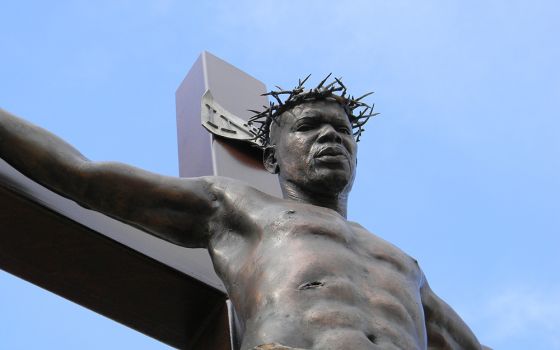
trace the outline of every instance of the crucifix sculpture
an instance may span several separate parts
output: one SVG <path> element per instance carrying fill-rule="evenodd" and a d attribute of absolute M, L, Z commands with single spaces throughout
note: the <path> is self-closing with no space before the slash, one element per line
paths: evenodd
<path fill-rule="evenodd" d="M 186 81 L 199 81 L 201 89 L 188 85 L 178 90 L 179 134 L 186 121 L 180 117 L 197 111 L 205 113 L 206 128 L 218 135 L 186 140 L 180 137 L 180 150 L 202 154 L 202 162 L 197 171 L 206 167 L 211 173 L 191 174 L 188 166 L 181 165 L 181 175 L 211 176 L 175 178 L 161 176 L 122 164 L 92 162 L 57 137 L 2 111 L 0 115 L 0 157 L 27 176 L 84 207 L 98 211 L 178 246 L 207 249 L 216 272 L 225 287 L 237 319 L 238 346 L 243 350 L 365 349 L 482 349 L 480 343 L 459 316 L 431 290 L 417 262 L 399 249 L 346 218 L 346 206 L 356 169 L 357 136 L 361 133 L 364 120 L 374 114 L 369 106 L 349 95 L 340 80 L 322 81 L 313 89 L 306 89 L 302 80 L 294 89 L 270 93 L 279 103 L 267 105 L 249 124 L 234 108 L 257 109 L 242 97 L 249 89 L 234 85 L 227 98 L 220 96 L 220 74 L 196 76 L 196 69 Z M 254 141 L 262 150 L 264 169 L 279 177 L 265 175 L 241 146 L 223 141 L 228 135 L 234 139 Z M 245 182 L 220 175 L 240 173 L 239 165 L 253 172 L 240 172 Z M 216 58 L 204 54 L 199 63 L 203 66 Z M 279 182 L 281 198 L 272 194 Z M 197 141 L 196 149 L 187 145 L 190 141 Z"/>

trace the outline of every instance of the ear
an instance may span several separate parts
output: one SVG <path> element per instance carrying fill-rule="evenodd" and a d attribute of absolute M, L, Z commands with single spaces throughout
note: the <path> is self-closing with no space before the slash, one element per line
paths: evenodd
<path fill-rule="evenodd" d="M 276 174 L 279 172 L 279 168 L 275 153 L 275 146 L 268 146 L 264 149 L 263 154 L 263 164 L 265 168 L 268 172 L 272 174 Z"/>

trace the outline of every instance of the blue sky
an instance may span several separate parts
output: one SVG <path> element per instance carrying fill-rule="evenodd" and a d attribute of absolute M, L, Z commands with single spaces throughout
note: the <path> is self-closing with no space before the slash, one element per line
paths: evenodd
<path fill-rule="evenodd" d="M 560 5 L 555 1 L 433 1 L 211 1 L 207 2 L 102 0 L 98 1 L 4 1 L 0 3 L 0 106 L 60 135 L 91 159 L 121 161 L 169 175 L 177 174 L 174 92 L 202 49 L 210 51 L 270 85 L 291 86 L 310 72 L 316 80 L 330 72 L 342 77 L 354 94 L 375 90 L 372 99 L 381 115 L 370 122 L 360 144 L 358 173 L 349 207 L 349 217 L 403 249 L 419 261 L 433 289 L 458 311 L 483 342 L 497 349 L 560 349 L 560 237 L 560 115 L 557 104 L 560 99 Z M 54 348 L 59 349 L 165 349 L 164 345 L 0 271 L 0 349 Z"/>

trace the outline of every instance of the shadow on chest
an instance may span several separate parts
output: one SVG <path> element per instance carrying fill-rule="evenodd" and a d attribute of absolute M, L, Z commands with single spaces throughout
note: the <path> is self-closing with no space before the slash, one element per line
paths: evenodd
<path fill-rule="evenodd" d="M 291 240 L 317 240 L 330 241 L 346 245 L 351 244 L 356 238 L 356 233 L 347 220 L 335 211 L 324 208 L 309 206 L 295 206 L 292 208 L 282 208 L 271 213 L 267 213 L 260 218 L 264 221 L 263 241 L 283 242 Z"/>
<path fill-rule="evenodd" d="M 417 267 L 416 261 L 390 243 L 372 234 L 359 225 L 348 221 L 336 212 L 329 209 L 317 207 L 296 207 L 279 210 L 273 215 L 269 215 L 270 221 L 266 223 L 263 235 L 261 248 L 269 253 L 286 257 L 304 255 L 308 257 L 302 261 L 326 260 L 344 265 L 351 264 L 356 264 L 366 269 L 388 269 L 400 274 L 408 275 L 416 273 Z"/>

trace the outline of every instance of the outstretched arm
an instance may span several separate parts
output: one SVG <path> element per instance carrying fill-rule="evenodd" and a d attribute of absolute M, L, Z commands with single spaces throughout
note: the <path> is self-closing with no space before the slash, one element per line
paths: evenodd
<path fill-rule="evenodd" d="M 436 295 L 430 288 L 425 278 L 421 289 L 421 295 L 425 316 L 428 341 L 428 349 L 433 350 L 453 349 L 462 350 L 474 350 L 489 349 L 482 346 L 469 328 L 454 310 Z"/>
<path fill-rule="evenodd" d="M 22 120 L 0 109 L 0 157 L 30 178 L 56 192 L 75 201 L 81 205 L 103 213 L 138 227 L 173 243 L 190 247 L 203 247 L 207 245 L 209 223 L 217 210 L 217 197 L 210 178 L 194 178 L 190 179 L 165 177 L 123 164 L 91 162 L 70 145 L 49 132 Z"/>

